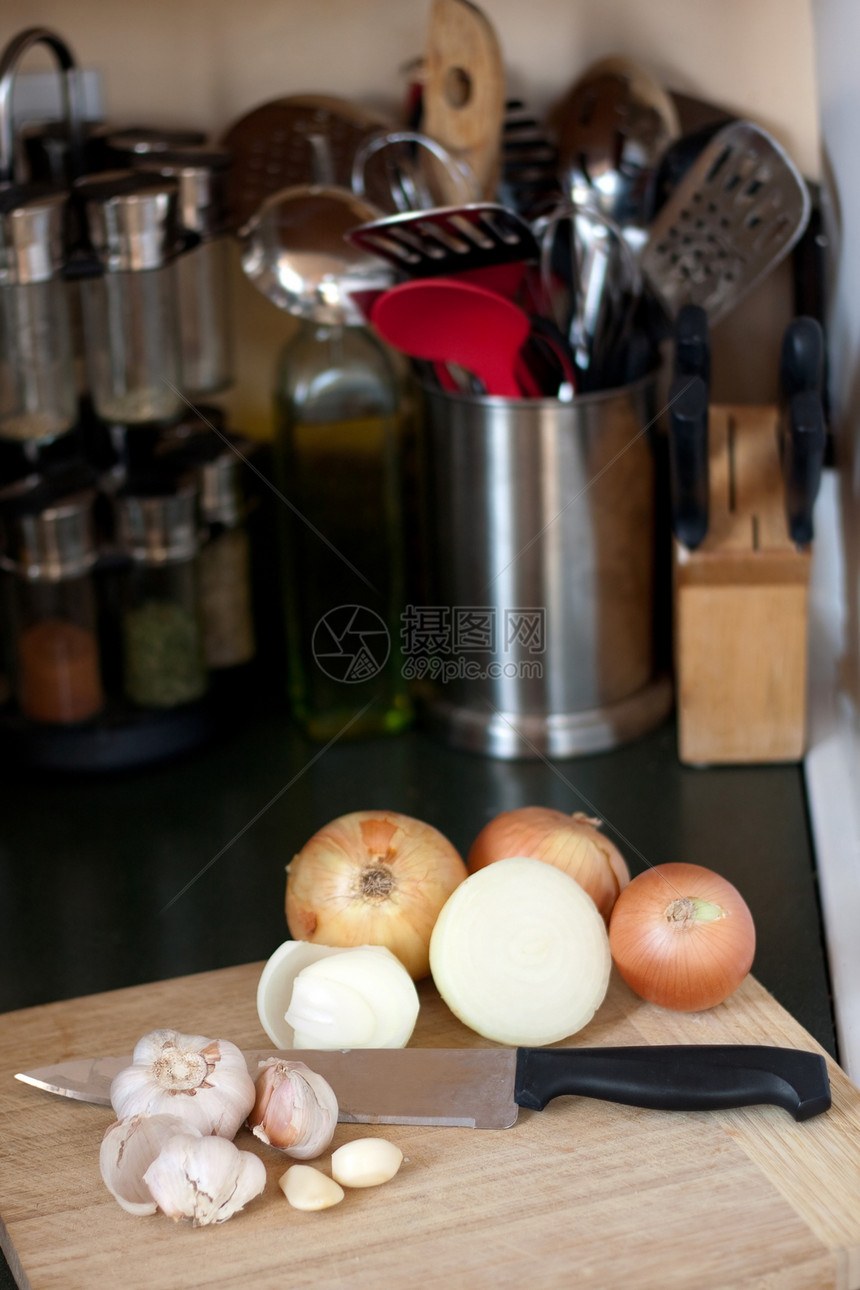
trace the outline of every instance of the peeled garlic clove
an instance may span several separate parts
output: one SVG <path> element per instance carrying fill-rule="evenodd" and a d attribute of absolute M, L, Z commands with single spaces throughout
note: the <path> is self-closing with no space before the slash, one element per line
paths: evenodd
<path fill-rule="evenodd" d="M 248 1125 L 260 1140 L 298 1159 L 309 1159 L 320 1155 L 331 1142 L 337 1122 L 338 1104 L 332 1088 L 323 1077 L 309 1069 L 305 1063 L 271 1058 L 261 1064 L 261 1071 L 256 1082 L 256 1103 L 248 1119 Z"/>
<path fill-rule="evenodd" d="M 119 1119 L 138 1114 L 152 1115 L 163 1114 L 177 1115 L 204 1135 L 213 1134 L 232 1139 L 254 1105 L 255 1089 L 241 1050 L 227 1040 L 214 1040 L 166 1029 L 149 1032 L 136 1044 L 132 1064 L 117 1075 L 111 1085 L 111 1103 Z"/>
<path fill-rule="evenodd" d="M 174 1220 L 189 1219 L 195 1227 L 226 1221 L 264 1190 L 266 1179 L 265 1165 L 255 1154 L 241 1151 L 228 1139 L 216 1136 L 203 1137 L 181 1134 L 170 1138 L 160 1153 L 144 1174 L 144 1180 L 159 1208 Z"/>
<path fill-rule="evenodd" d="M 331 1155 L 332 1178 L 345 1186 L 356 1188 L 376 1186 L 388 1181 L 399 1171 L 403 1158 L 403 1153 L 393 1142 L 380 1138 L 360 1138 L 344 1144 Z"/>
<path fill-rule="evenodd" d="M 101 1143 L 99 1161 L 101 1176 L 107 1188 L 127 1212 L 138 1215 L 155 1214 L 157 1206 L 142 1177 L 170 1138 L 179 1134 L 197 1135 L 197 1131 L 189 1127 L 184 1120 L 176 1116 L 161 1114 L 152 1116 L 136 1115 L 116 1122 L 107 1129 Z"/>
<path fill-rule="evenodd" d="M 290 1167 L 279 1180 L 279 1184 L 289 1204 L 298 1210 L 313 1211 L 329 1208 L 344 1199 L 344 1191 L 338 1183 L 311 1166 L 295 1165 Z"/>

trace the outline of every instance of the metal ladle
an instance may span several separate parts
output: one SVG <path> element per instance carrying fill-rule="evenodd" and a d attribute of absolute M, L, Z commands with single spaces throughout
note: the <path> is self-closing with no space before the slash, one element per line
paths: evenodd
<path fill-rule="evenodd" d="M 590 204 L 624 230 L 645 230 L 649 217 L 658 166 L 667 148 L 680 134 L 678 116 L 671 98 L 645 68 L 632 60 L 618 57 L 599 61 L 586 70 L 549 118 L 557 137 L 560 160 L 571 199 L 577 204 Z"/>
<path fill-rule="evenodd" d="M 367 301 L 392 284 L 397 273 L 391 265 L 346 241 L 346 231 L 381 215 L 378 209 L 343 187 L 323 184 L 296 185 L 272 194 L 239 232 L 242 268 L 251 282 L 278 307 L 295 316 L 324 324 L 360 324 L 366 321 Z"/>

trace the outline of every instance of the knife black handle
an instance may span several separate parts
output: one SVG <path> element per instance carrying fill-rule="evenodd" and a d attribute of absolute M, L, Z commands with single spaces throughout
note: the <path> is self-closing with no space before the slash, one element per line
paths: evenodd
<path fill-rule="evenodd" d="M 789 401 L 795 394 L 805 391 L 813 391 L 821 395 L 823 390 L 825 359 L 825 341 L 822 326 L 814 317 L 800 316 L 793 319 L 787 326 L 783 335 L 780 357 L 779 384 L 782 401 Z"/>
<path fill-rule="evenodd" d="M 700 376 L 709 391 L 710 385 L 710 345 L 707 313 L 701 306 L 689 303 L 681 307 L 675 319 L 674 332 L 675 352 L 674 375 Z"/>
<path fill-rule="evenodd" d="M 765 1046 L 721 1046 L 696 1045 L 574 1049 L 556 1048 L 520 1048 L 517 1053 L 514 1101 L 523 1108 L 542 1110 L 552 1098 L 564 1095 L 584 1096 L 651 1109 L 698 1111 L 768 1104 L 784 1107 L 799 1122 L 826 1111 L 831 1105 L 829 1078 L 824 1057 L 814 1052 Z"/>
<path fill-rule="evenodd" d="M 786 518 L 790 537 L 797 545 L 804 546 L 813 540 L 813 508 L 819 490 L 826 447 L 826 426 L 821 398 L 816 391 L 806 390 L 796 394 L 789 401 L 781 417 L 780 443 L 785 494 Z"/>
<path fill-rule="evenodd" d="M 699 546 L 707 534 L 709 519 L 708 406 L 708 389 L 701 376 L 679 375 L 672 382 L 669 399 L 669 456 L 672 527 L 678 541 L 691 550 Z"/>

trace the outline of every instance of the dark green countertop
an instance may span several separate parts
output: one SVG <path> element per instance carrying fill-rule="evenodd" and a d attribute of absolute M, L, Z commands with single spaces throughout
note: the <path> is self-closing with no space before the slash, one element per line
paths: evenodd
<path fill-rule="evenodd" d="M 835 1041 L 801 769 L 797 766 L 691 769 L 678 764 L 673 724 L 610 753 L 556 762 L 503 762 L 451 750 L 422 732 L 319 749 L 303 742 L 281 714 L 270 715 L 178 762 L 108 778 L 51 779 L 8 772 L 0 838 L 0 1011 L 266 958 L 287 935 L 284 911 L 285 864 L 315 830 L 336 815 L 363 808 L 395 808 L 439 827 L 464 854 L 482 825 L 498 811 L 532 803 L 599 816 L 636 873 L 651 862 L 688 861 L 711 867 L 736 883 L 751 907 L 759 935 L 754 972 L 779 1001 L 832 1053 Z"/>

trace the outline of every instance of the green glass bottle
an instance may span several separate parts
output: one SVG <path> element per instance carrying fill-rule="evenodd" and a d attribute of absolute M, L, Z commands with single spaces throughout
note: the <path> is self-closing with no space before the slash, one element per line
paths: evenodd
<path fill-rule="evenodd" d="M 281 520 L 289 699 L 295 719 L 309 738 L 322 743 L 337 737 L 400 732 L 412 722 L 413 710 L 402 668 L 400 629 L 405 583 L 401 465 L 402 438 L 405 426 L 403 388 L 389 353 L 366 326 L 304 321 L 280 356 L 276 381 L 276 460 L 279 488 L 285 500 Z"/>

